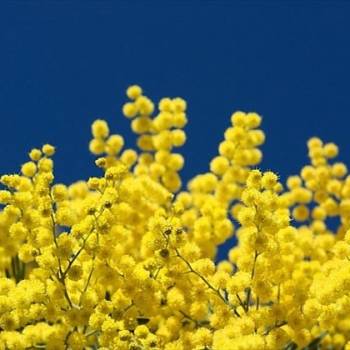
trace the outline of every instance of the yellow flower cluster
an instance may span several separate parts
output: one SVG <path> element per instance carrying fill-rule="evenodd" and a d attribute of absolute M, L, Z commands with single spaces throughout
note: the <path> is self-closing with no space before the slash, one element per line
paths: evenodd
<path fill-rule="evenodd" d="M 350 349 L 350 177 L 344 164 L 332 161 L 338 154 L 337 146 L 314 137 L 308 141 L 310 164 L 302 168 L 299 175 L 289 177 L 285 186 L 272 171 L 263 172 L 255 168 L 263 158 L 259 146 L 264 143 L 265 135 L 260 129 L 261 117 L 255 113 L 235 112 L 219 146 L 217 156 L 210 161 L 210 171 L 194 177 L 183 191 L 179 172 L 185 163 L 182 155 L 172 150 L 185 144 L 186 102 L 180 98 L 161 98 L 156 113 L 154 104 L 137 85 L 127 88 L 128 101 L 123 107 L 123 114 L 131 120 L 131 128 L 138 136 L 137 142 L 138 150 L 124 148 L 123 136 L 111 133 L 105 120 L 96 120 L 92 125 L 92 139 L 89 146 L 91 152 L 99 157 L 96 162 L 103 175 L 69 185 L 54 184 L 53 165 L 54 146 L 48 145 L 30 151 L 28 162 L 22 165 L 20 174 L 1 176 L 0 210 L 0 350 L 46 349 L 51 350 L 71 349 L 132 350 L 154 349 L 175 350 L 237 350 Z M 235 230 L 239 243 L 230 250 L 227 260 L 215 263 L 218 246 L 234 235 Z"/>

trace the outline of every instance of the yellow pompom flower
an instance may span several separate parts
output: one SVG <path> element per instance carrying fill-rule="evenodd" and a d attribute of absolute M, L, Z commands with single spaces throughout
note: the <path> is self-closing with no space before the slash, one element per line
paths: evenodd
<path fill-rule="evenodd" d="M 42 154 L 41 150 L 35 148 L 33 149 L 29 152 L 29 156 L 31 160 L 36 161 L 37 161 L 41 158 Z"/>
<path fill-rule="evenodd" d="M 228 169 L 230 164 L 229 163 L 228 159 L 222 156 L 217 156 L 211 161 L 210 166 L 210 170 L 215 174 L 219 175 L 223 175 Z"/>
<path fill-rule="evenodd" d="M 36 164 L 33 162 L 28 162 L 24 164 L 23 164 L 21 168 L 21 171 L 23 175 L 29 177 L 33 177 L 35 174 L 37 170 Z"/>
<path fill-rule="evenodd" d="M 104 153 L 105 149 L 105 143 L 103 139 L 95 138 L 91 140 L 89 144 L 89 148 L 90 152 L 94 154 L 95 155 L 99 155 L 103 153 Z"/>
<path fill-rule="evenodd" d="M 136 85 L 132 85 L 127 89 L 126 94 L 130 99 L 134 100 L 141 96 L 142 94 L 142 88 L 140 86 Z"/>
<path fill-rule="evenodd" d="M 55 151 L 55 147 L 49 144 L 45 144 L 44 146 L 43 144 L 42 151 L 46 156 L 50 156 L 54 155 Z"/>
<path fill-rule="evenodd" d="M 103 120 L 99 119 L 98 119 L 94 121 L 91 127 L 92 134 L 94 138 L 99 139 L 104 139 L 108 137 L 109 133 L 109 128 L 107 122 Z"/>
<path fill-rule="evenodd" d="M 263 176 L 261 181 L 262 186 L 267 189 L 272 189 L 277 183 L 278 179 L 277 175 L 271 172 L 266 172 Z"/>
<path fill-rule="evenodd" d="M 122 136 L 118 135 L 112 135 L 107 139 L 106 144 L 106 152 L 110 155 L 114 155 L 120 152 L 124 145 L 124 140 Z"/>
<path fill-rule="evenodd" d="M 135 103 L 130 102 L 123 104 L 123 110 L 122 110 L 125 117 L 130 118 L 132 118 L 136 116 L 138 111 L 137 106 L 136 107 Z"/>
<path fill-rule="evenodd" d="M 176 129 L 172 131 L 172 142 L 174 146 L 178 147 L 183 146 L 186 140 L 186 135 L 184 131 L 180 129 Z"/>

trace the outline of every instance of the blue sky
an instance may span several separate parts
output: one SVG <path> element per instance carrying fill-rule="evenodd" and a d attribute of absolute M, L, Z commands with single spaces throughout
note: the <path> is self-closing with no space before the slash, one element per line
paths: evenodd
<path fill-rule="evenodd" d="M 124 91 L 128 85 L 136 83 L 142 85 L 147 95 L 156 100 L 164 96 L 182 96 L 187 100 L 189 123 L 187 127 L 188 141 L 182 152 L 188 160 L 182 174 L 187 179 L 208 169 L 208 163 L 215 154 L 225 128 L 229 126 L 231 113 L 236 110 L 256 111 L 264 117 L 263 127 L 267 135 L 262 168 L 275 170 L 284 178 L 289 174 L 297 173 L 306 160 L 306 139 L 315 135 L 340 144 L 341 159 L 350 164 L 350 145 L 348 140 L 350 100 L 349 95 L 350 69 L 350 2 L 344 1 L 93 1 L 15 1 L 1 0 L 0 5 L 0 113 L 1 128 L 0 173 L 16 172 L 30 148 L 49 142 L 57 146 L 56 165 L 56 181 L 71 182 L 97 173 L 87 147 L 90 137 L 90 124 L 96 118 L 105 118 L 110 124 L 112 131 L 123 133 L 129 146 L 133 146 L 134 139 L 129 130 L 129 123 L 121 115 L 121 107 L 125 99 Z"/>

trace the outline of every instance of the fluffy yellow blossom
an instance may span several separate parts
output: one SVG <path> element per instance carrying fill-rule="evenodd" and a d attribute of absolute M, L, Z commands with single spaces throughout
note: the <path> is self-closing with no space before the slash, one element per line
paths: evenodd
<path fill-rule="evenodd" d="M 49 144 L 45 144 L 44 146 L 43 144 L 42 151 L 46 156 L 50 156 L 54 155 L 55 151 L 55 147 Z"/>
<path fill-rule="evenodd" d="M 0 208 L 0 350 L 48 349 L 187 350 L 314 350 L 318 349 L 331 350 L 350 349 L 350 178 L 345 164 L 334 160 L 339 154 L 338 146 L 313 137 L 307 143 L 310 162 L 283 184 L 275 172 L 256 169 L 263 156 L 259 148 L 266 136 L 260 128 L 262 118 L 254 112 L 235 112 L 207 172 L 196 176 L 184 188 L 179 173 L 184 165 L 184 158 L 178 149 L 186 143 L 187 103 L 181 98 L 162 98 L 156 105 L 137 84 L 126 90 L 128 99 L 122 107 L 122 114 L 131 121 L 131 129 L 137 134 L 136 149 L 124 147 L 124 137 L 111 133 L 107 121 L 96 119 L 91 128 L 90 152 L 99 157 L 95 162 L 103 174 L 69 185 L 54 183 L 54 147 L 48 144 L 30 150 L 28 161 L 23 164 L 18 174 L 1 176 Z M 229 251 L 227 260 L 216 262 L 216 255 L 220 245 L 235 235 L 238 242 Z"/>

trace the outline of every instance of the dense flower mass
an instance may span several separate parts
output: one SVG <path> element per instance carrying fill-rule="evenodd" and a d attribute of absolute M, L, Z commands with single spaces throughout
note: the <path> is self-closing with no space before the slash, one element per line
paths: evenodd
<path fill-rule="evenodd" d="M 332 160 L 339 153 L 336 145 L 313 138 L 308 141 L 310 163 L 302 168 L 299 175 L 290 176 L 284 185 L 272 171 L 263 172 L 257 169 L 263 153 L 258 149 L 266 137 L 260 128 L 261 118 L 257 113 L 235 112 L 231 118 L 232 124 L 225 132 L 216 157 L 210 163 L 210 171 L 194 177 L 183 191 L 179 172 L 184 164 L 184 158 L 174 150 L 185 143 L 186 103 L 182 98 L 162 98 L 156 112 L 154 104 L 137 85 L 127 88 L 128 101 L 123 107 L 123 114 L 130 119 L 132 130 L 138 135 L 137 150 L 125 149 L 122 135 L 111 134 L 107 122 L 97 119 L 92 125 L 92 139 L 89 146 L 91 152 L 97 156 L 96 164 L 103 175 L 70 185 L 54 184 L 53 163 L 54 147 L 48 144 L 29 152 L 30 161 L 22 165 L 20 174 L 2 176 L 0 224 L 0 349 L 19 350 L 25 349 L 72 350 L 93 349 L 140 350 L 144 349 L 199 350 L 350 349 L 350 177 L 344 164 Z M 227 260 L 215 263 L 218 246 L 235 234 L 239 243 L 229 251 Z M 329 225 L 329 218 L 335 218 L 336 224 Z"/>

